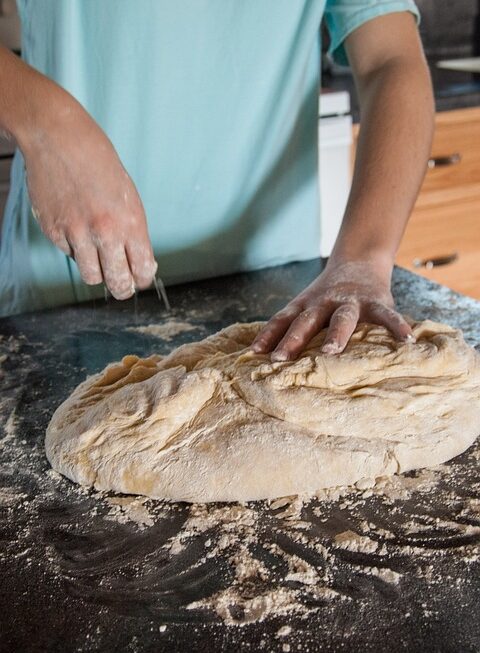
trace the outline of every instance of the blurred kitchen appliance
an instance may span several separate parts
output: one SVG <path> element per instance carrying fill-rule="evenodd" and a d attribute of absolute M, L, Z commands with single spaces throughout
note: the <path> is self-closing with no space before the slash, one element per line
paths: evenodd
<path fill-rule="evenodd" d="M 331 91 L 322 88 L 319 104 L 319 167 L 321 232 L 320 255 L 327 258 L 331 252 L 340 228 L 351 184 L 352 117 L 350 113 L 350 97 L 348 91 Z"/>

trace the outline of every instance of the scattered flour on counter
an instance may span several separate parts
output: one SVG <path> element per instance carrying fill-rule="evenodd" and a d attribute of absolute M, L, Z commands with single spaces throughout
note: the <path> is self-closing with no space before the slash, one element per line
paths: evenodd
<path fill-rule="evenodd" d="M 251 623 L 264 621 L 268 616 L 281 616 L 297 614 L 305 614 L 312 612 L 299 601 L 299 590 L 282 587 L 271 589 L 262 594 L 250 595 L 242 595 L 234 585 L 207 598 L 193 602 L 186 607 L 190 609 L 211 608 L 219 615 L 226 624 L 241 626 Z"/>
<path fill-rule="evenodd" d="M 174 320 L 170 320 L 161 324 L 152 324 L 136 327 L 127 327 L 127 331 L 140 333 L 160 338 L 168 342 L 172 340 L 176 335 L 201 328 L 197 325 L 194 325 L 188 322 Z"/>
<path fill-rule="evenodd" d="M 291 634 L 292 630 L 291 626 L 286 625 L 279 628 L 276 634 L 276 637 L 281 638 L 285 637 Z"/>
<path fill-rule="evenodd" d="M 12 507 L 16 506 L 27 498 L 28 495 L 25 493 L 19 493 L 12 490 L 10 488 L 0 487 L 0 507 Z"/>
<path fill-rule="evenodd" d="M 0 555 L 4 560 L 18 560 L 24 568 L 39 563 L 39 547 L 44 547 L 43 565 L 64 579 L 66 574 L 60 562 L 62 553 L 45 540 L 44 507 L 68 506 L 59 524 L 73 538 L 78 536 L 78 549 L 82 553 L 83 535 L 102 520 L 106 538 L 113 538 L 112 546 L 129 536 L 141 542 L 155 541 L 162 529 L 148 531 L 165 519 L 171 524 L 176 514 L 185 519 L 171 537 L 152 547 L 153 557 L 159 551 L 159 564 L 152 564 L 140 547 L 126 548 L 121 568 L 132 572 L 131 582 L 140 586 L 154 606 L 158 606 L 157 586 L 165 560 L 172 570 L 173 593 L 182 596 L 189 573 L 205 568 L 218 583 L 213 590 L 208 575 L 200 576 L 201 590 L 195 589 L 198 599 L 180 607 L 179 611 L 211 611 L 228 626 L 241 626 L 274 618 L 280 620 L 277 633 L 279 650 L 297 650 L 289 618 L 295 615 L 302 620 L 321 610 L 333 614 L 340 602 L 360 602 L 380 590 L 377 579 L 395 588 L 412 573 L 432 584 L 444 582 L 436 561 L 442 556 L 456 556 L 469 565 L 480 559 L 480 482 L 460 483 L 455 463 L 406 475 L 360 480 L 356 487 L 338 487 L 318 492 L 318 497 L 291 496 L 265 502 L 241 504 L 193 504 L 188 507 L 151 500 L 141 496 L 111 495 L 76 486 L 45 465 L 41 439 L 33 446 L 25 444 L 22 421 L 16 417 L 16 403 L 0 400 L 4 431 L 0 431 L 0 454 L 4 459 L 5 487 L 0 488 L 0 507 L 6 521 L 15 519 L 22 525 Z M 102 591 L 118 591 L 121 575 L 113 568 L 102 572 Z M 22 473 L 32 488 L 28 496 L 17 488 L 18 473 Z M 429 513 L 432 499 L 446 511 L 440 519 Z M 98 575 L 94 572 L 90 592 L 98 591 Z M 480 449 L 478 444 L 467 456 L 474 462 Z M 135 528 L 114 527 L 113 523 L 132 524 Z M 175 325 L 187 325 L 187 332 L 195 326 L 174 320 Z M 451 548 L 449 538 L 459 539 L 455 549 Z M 2 438 L 9 437 L 8 447 L 1 447 Z M 88 581 L 80 568 L 81 583 Z M 354 587 L 355 597 L 344 589 Z M 376 509 L 383 505 L 381 520 Z M 128 582 L 122 590 L 128 592 Z M 135 584 L 131 596 L 135 599 Z"/>
<path fill-rule="evenodd" d="M 287 522 L 296 523 L 297 526 L 309 526 L 306 522 L 301 522 L 301 514 L 305 504 L 312 500 L 311 496 L 294 495 L 269 501 L 269 508 L 273 511 L 281 509 L 280 512 L 275 513 L 276 518 L 279 519 L 286 520 Z"/>
<path fill-rule="evenodd" d="M 339 546 L 348 550 L 357 552 L 374 553 L 378 548 L 378 543 L 367 536 L 360 535 L 357 533 L 350 530 L 337 534 L 334 538 L 335 543 Z"/>
<path fill-rule="evenodd" d="M 15 437 L 16 433 L 16 413 L 14 408 L 10 413 L 3 426 L 3 430 L 4 434 L 3 437 L 0 437 L 0 448 L 4 447 L 9 442 Z"/>
<path fill-rule="evenodd" d="M 365 570 L 373 575 L 390 584 L 397 585 L 402 577 L 402 574 L 398 573 L 391 569 L 387 568 L 370 567 L 366 567 Z"/>
<path fill-rule="evenodd" d="M 135 522 L 141 530 L 154 524 L 154 520 L 148 509 L 144 504 L 148 501 L 146 497 L 137 496 L 113 497 L 102 497 L 111 507 L 106 518 L 114 520 L 120 523 Z"/>

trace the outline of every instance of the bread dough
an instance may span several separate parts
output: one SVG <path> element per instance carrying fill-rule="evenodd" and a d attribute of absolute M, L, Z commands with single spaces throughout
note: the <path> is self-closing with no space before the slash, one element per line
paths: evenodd
<path fill-rule="evenodd" d="M 132 354 L 82 383 L 56 411 L 46 433 L 46 451 L 53 468 L 81 485 L 157 498 L 195 502 L 254 500 L 303 493 L 438 464 L 455 456 L 472 444 L 480 430 L 480 356 L 464 342 L 461 332 L 445 325 L 427 321 L 413 325 L 417 344 L 398 343 L 385 328 L 361 323 L 343 354 L 325 357 L 320 350 L 326 331 L 319 333 L 296 362 L 271 362 L 268 356 L 249 352 L 249 347 L 263 323 L 235 324 L 199 342 L 181 346 L 165 357 L 155 355 L 143 360 Z"/>

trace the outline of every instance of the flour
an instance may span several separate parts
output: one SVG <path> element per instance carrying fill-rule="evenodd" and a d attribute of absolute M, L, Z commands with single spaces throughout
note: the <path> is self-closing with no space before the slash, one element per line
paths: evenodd
<path fill-rule="evenodd" d="M 154 524 L 154 520 L 147 507 L 144 505 L 147 501 L 146 497 L 106 497 L 105 501 L 112 506 L 108 514 L 108 519 L 113 519 L 119 523 L 135 522 L 141 530 Z"/>
<path fill-rule="evenodd" d="M 378 550 L 379 543 L 366 536 L 359 535 L 359 534 L 349 530 L 340 533 L 335 536 L 334 540 L 337 545 L 351 551 L 359 551 L 367 553 L 372 553 Z"/>
<path fill-rule="evenodd" d="M 190 603 L 187 609 L 206 608 L 213 608 L 227 625 L 243 626 L 250 623 L 256 623 L 264 621 L 267 617 L 309 613 L 308 609 L 299 602 L 299 592 L 295 590 L 280 588 L 253 596 L 245 596 L 238 592 L 237 587 L 232 587 L 218 593 L 207 599 Z"/>
<path fill-rule="evenodd" d="M 10 441 L 15 437 L 16 431 L 15 424 L 16 426 L 16 418 L 15 409 L 10 412 L 8 417 L 3 426 L 3 430 L 4 434 L 3 437 L 0 437 L 0 448 L 7 446 Z"/>
<path fill-rule="evenodd" d="M 316 585 L 320 581 L 317 569 L 304 560 L 297 556 L 293 555 L 288 557 L 289 572 L 285 575 L 285 580 L 304 585 Z"/>
<path fill-rule="evenodd" d="M 0 488 L 0 508 L 8 508 L 15 507 L 26 499 L 28 495 L 25 493 L 17 493 L 12 490 L 8 488 Z"/>
<path fill-rule="evenodd" d="M 156 337 L 169 342 L 176 336 L 182 333 L 188 332 L 200 328 L 199 326 L 183 321 L 171 320 L 160 324 L 150 324 L 145 326 L 131 327 L 127 328 L 126 331 L 135 332 Z"/>
<path fill-rule="evenodd" d="M 281 638 L 285 637 L 291 634 L 292 630 L 291 626 L 286 625 L 279 628 L 276 634 L 276 637 Z"/>
<path fill-rule="evenodd" d="M 366 568 L 367 572 L 368 572 L 384 581 L 385 582 L 391 584 L 396 585 L 401 581 L 402 575 L 389 568 L 382 568 L 372 567 Z"/>

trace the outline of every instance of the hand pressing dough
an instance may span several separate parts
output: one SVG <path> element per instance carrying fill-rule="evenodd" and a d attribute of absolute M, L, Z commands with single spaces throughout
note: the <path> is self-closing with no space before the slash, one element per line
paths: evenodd
<path fill-rule="evenodd" d="M 461 332 L 448 326 L 427 321 L 414 325 L 417 344 L 398 343 L 385 328 L 361 323 L 343 354 L 329 357 L 320 353 L 326 330 L 316 336 L 298 361 L 271 363 L 268 356 L 251 353 L 249 347 L 263 323 L 235 324 L 197 343 L 183 345 L 164 357 L 155 355 L 145 359 L 129 356 L 82 383 L 56 411 L 46 433 L 46 451 L 53 468 L 80 484 L 106 490 L 172 500 L 198 502 L 255 500 L 316 491 L 327 487 L 352 484 L 361 480 L 439 464 L 463 452 L 480 433 L 480 356 L 464 342 Z"/>

